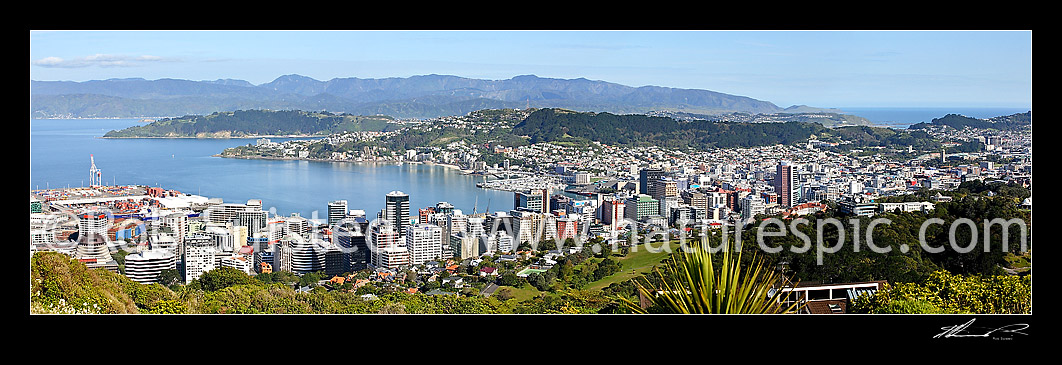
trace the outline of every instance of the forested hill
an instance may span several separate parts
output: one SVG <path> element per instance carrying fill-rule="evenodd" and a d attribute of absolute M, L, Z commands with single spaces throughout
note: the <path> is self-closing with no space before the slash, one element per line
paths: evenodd
<path fill-rule="evenodd" d="M 134 126 L 122 130 L 106 132 L 104 138 L 167 138 L 190 137 L 230 137 L 276 135 L 320 135 L 348 131 L 383 131 L 394 127 L 390 122 L 393 118 L 385 116 L 357 116 L 345 114 L 335 114 L 324 112 L 251 110 L 240 110 L 232 112 L 219 112 L 204 116 L 196 115 L 163 119 L 141 126 Z"/>
<path fill-rule="evenodd" d="M 557 109 L 542 109 L 533 113 L 514 127 L 514 134 L 529 136 L 531 142 L 596 141 L 604 144 L 615 145 L 702 149 L 711 148 L 736 148 L 798 143 L 806 141 L 812 136 L 828 141 L 848 141 L 851 147 L 882 146 L 918 146 L 931 142 L 931 138 L 923 132 L 911 132 L 866 126 L 852 126 L 829 128 L 814 122 L 727 122 L 696 120 L 680 121 L 666 117 L 638 115 L 618 115 L 607 113 L 588 113 Z"/>
<path fill-rule="evenodd" d="M 929 123 L 920 123 L 912 125 L 907 129 L 924 129 L 931 126 L 945 126 L 957 129 L 961 129 L 965 127 L 984 129 L 1010 130 L 1031 127 L 1032 123 L 1031 118 L 1031 111 L 1027 112 L 985 119 L 974 118 L 956 114 L 949 114 L 939 118 L 935 118 Z"/>
<path fill-rule="evenodd" d="M 745 147 L 793 143 L 808 139 L 811 135 L 823 132 L 828 129 L 816 123 L 791 122 L 779 123 L 743 123 L 700 121 L 681 122 L 670 118 L 639 115 L 618 115 L 607 113 L 584 113 L 558 109 L 543 109 L 535 112 L 514 127 L 514 134 L 530 136 L 532 143 L 573 139 L 584 139 L 612 145 L 645 146 L 653 145 L 668 148 L 712 148 Z"/>

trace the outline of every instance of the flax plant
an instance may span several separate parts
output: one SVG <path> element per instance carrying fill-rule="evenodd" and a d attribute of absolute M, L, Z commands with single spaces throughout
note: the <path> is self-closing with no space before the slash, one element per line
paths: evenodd
<path fill-rule="evenodd" d="M 662 277 L 660 287 L 656 287 L 644 278 L 635 281 L 641 296 L 650 300 L 650 306 L 645 308 L 624 298 L 619 298 L 626 308 L 635 313 L 718 314 L 759 314 L 794 313 L 802 307 L 798 302 L 784 307 L 779 300 L 789 294 L 777 289 L 785 283 L 782 274 L 768 267 L 761 258 L 754 256 L 751 265 L 745 266 L 741 264 L 742 253 L 725 244 L 717 250 L 722 253 L 721 268 L 714 265 L 712 248 L 706 248 L 700 244 L 695 244 L 676 255 L 675 260 L 666 260 L 662 272 L 658 267 L 653 269 Z"/>

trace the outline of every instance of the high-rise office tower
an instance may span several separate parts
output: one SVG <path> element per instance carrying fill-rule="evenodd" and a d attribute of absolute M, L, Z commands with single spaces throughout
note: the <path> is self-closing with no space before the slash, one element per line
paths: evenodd
<path fill-rule="evenodd" d="M 332 246 L 327 249 L 324 254 L 325 262 L 325 275 L 330 276 L 336 276 L 345 273 L 351 272 L 351 266 L 350 253 L 338 246 Z"/>
<path fill-rule="evenodd" d="M 406 249 L 409 253 L 410 257 L 409 264 L 416 265 L 422 264 L 428 261 L 439 259 L 442 255 L 443 230 L 440 226 L 429 224 L 418 224 L 406 227 L 405 242 Z"/>
<path fill-rule="evenodd" d="M 235 241 L 234 236 L 229 232 L 225 226 L 215 225 L 207 225 L 201 234 L 210 237 L 215 246 L 216 250 L 219 252 L 234 252 L 235 246 Z"/>
<path fill-rule="evenodd" d="M 467 233 L 474 237 L 478 237 L 486 232 L 485 227 L 485 217 L 468 217 L 467 222 Z"/>
<path fill-rule="evenodd" d="M 678 195 L 677 181 L 669 178 L 661 178 L 654 181 L 651 181 L 648 187 L 649 189 L 649 195 L 658 200 L 663 200 L 667 197 L 677 197 Z"/>
<path fill-rule="evenodd" d="M 311 229 L 309 220 L 298 215 L 298 213 L 292 213 L 291 216 L 284 219 L 285 225 L 285 232 L 292 236 L 296 235 L 300 236 L 304 239 L 309 239 L 310 237 Z"/>
<path fill-rule="evenodd" d="M 641 169 L 639 177 L 639 194 L 650 194 L 650 185 L 653 184 L 666 174 L 663 169 L 654 167 L 649 167 L 651 168 Z"/>
<path fill-rule="evenodd" d="M 182 257 L 185 285 L 198 278 L 203 274 L 215 268 L 215 260 L 216 246 L 211 237 L 204 235 L 196 234 L 185 238 L 184 244 L 184 254 Z"/>
<path fill-rule="evenodd" d="M 347 204 L 347 200 L 336 200 L 328 203 L 328 226 L 331 227 L 335 226 L 338 222 L 345 218 L 348 211 Z"/>
<path fill-rule="evenodd" d="M 624 213 L 626 218 L 636 221 L 639 221 L 649 216 L 658 215 L 659 213 L 659 201 L 648 195 L 640 194 L 629 198 L 625 202 Z"/>
<path fill-rule="evenodd" d="M 777 167 L 774 184 L 775 191 L 778 196 L 778 204 L 783 207 L 791 207 L 795 205 L 794 182 L 794 167 L 784 160 Z"/>
<path fill-rule="evenodd" d="M 447 202 L 440 202 L 436 204 L 435 209 L 436 213 L 441 213 L 446 214 L 453 213 L 455 209 L 455 207 L 451 204 Z"/>
<path fill-rule="evenodd" d="M 188 214 L 179 212 L 177 213 L 173 213 L 167 214 L 159 218 L 162 226 L 167 227 L 170 232 L 170 234 L 178 244 L 182 242 L 188 233 Z M 179 257 L 182 253 L 177 251 L 176 253 Z"/>
<path fill-rule="evenodd" d="M 374 267 L 382 267 L 383 261 L 383 254 L 385 250 L 399 247 L 399 234 L 394 230 L 393 226 L 373 226 L 370 231 L 368 245 L 370 249 L 369 258 L 369 263 Z"/>
<path fill-rule="evenodd" d="M 478 257 L 480 253 L 479 246 L 479 236 L 474 236 L 465 232 L 458 232 L 449 236 L 449 246 L 452 252 L 451 256 L 460 260 L 471 258 Z"/>
<path fill-rule="evenodd" d="M 531 210 L 540 213 L 549 213 L 549 189 L 531 189 L 524 191 L 519 191 L 514 193 L 514 209 L 523 208 Z"/>
<path fill-rule="evenodd" d="M 235 219 L 237 219 L 238 212 L 247 210 L 248 206 L 244 204 L 228 203 L 223 203 L 208 207 L 203 213 L 203 216 L 205 216 L 208 223 L 215 223 L 222 224 L 230 222 Z"/>
<path fill-rule="evenodd" d="M 247 210 L 237 212 L 236 215 L 237 225 L 243 226 L 247 227 L 248 235 L 252 235 L 260 231 L 265 228 L 268 216 L 268 212 L 248 207 Z"/>
<path fill-rule="evenodd" d="M 574 214 L 572 215 L 568 215 L 556 219 L 556 239 L 558 243 L 562 243 L 569 238 L 575 239 L 579 233 L 579 214 Z"/>
<path fill-rule="evenodd" d="M 742 220 L 748 220 L 759 214 L 764 214 L 765 209 L 763 198 L 756 194 L 749 194 L 744 198 L 742 200 Z"/>
<path fill-rule="evenodd" d="M 469 217 L 463 214 L 462 210 L 452 210 L 451 212 L 446 214 L 446 221 L 442 223 L 443 233 L 443 237 L 442 241 L 443 247 L 443 259 L 451 258 L 453 250 L 449 249 L 450 236 L 459 233 L 468 233 Z"/>
<path fill-rule="evenodd" d="M 625 201 L 614 197 L 609 197 L 603 201 L 601 209 L 602 213 L 602 222 L 610 227 L 610 231 L 615 231 L 620 225 L 625 216 Z"/>
<path fill-rule="evenodd" d="M 405 227 L 409 225 L 409 195 L 399 191 L 392 191 L 385 195 L 385 203 L 384 218 L 393 226 L 395 231 L 402 235 L 405 231 Z"/>

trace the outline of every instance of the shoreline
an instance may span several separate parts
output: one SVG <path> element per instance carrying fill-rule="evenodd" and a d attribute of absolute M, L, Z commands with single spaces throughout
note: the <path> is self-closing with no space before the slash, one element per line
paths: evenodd
<path fill-rule="evenodd" d="M 226 137 L 220 136 L 203 137 L 197 136 L 159 136 L 155 137 L 151 136 L 131 136 L 115 137 L 99 136 L 93 138 L 104 139 L 248 139 L 271 138 L 323 138 L 328 136 L 320 135 L 256 135 L 254 136 L 230 136 Z"/>
<path fill-rule="evenodd" d="M 348 160 L 326 159 L 305 158 L 287 157 L 277 157 L 259 156 L 255 157 L 237 156 L 228 156 L 220 154 L 215 154 L 210 157 L 228 158 L 250 160 L 266 160 L 289 161 L 329 162 L 355 163 L 376 164 L 390 164 L 394 165 L 409 164 L 419 164 L 437 166 L 457 170 L 465 174 L 475 172 L 472 170 L 465 170 L 456 165 L 450 164 L 432 162 L 418 161 L 403 161 L 381 160 Z"/>

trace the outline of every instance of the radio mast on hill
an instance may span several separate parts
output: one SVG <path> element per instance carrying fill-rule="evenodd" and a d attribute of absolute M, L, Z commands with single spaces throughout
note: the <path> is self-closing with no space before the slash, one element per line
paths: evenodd
<path fill-rule="evenodd" d="M 101 186 L 102 184 L 101 171 L 96 166 L 94 162 L 94 158 L 92 154 L 90 154 L 90 160 L 91 164 L 90 169 L 90 186 Z"/>

